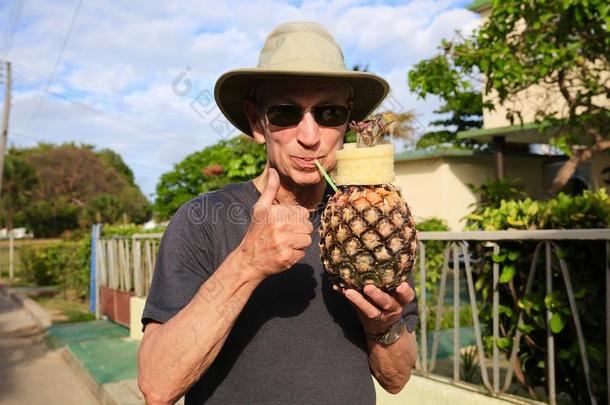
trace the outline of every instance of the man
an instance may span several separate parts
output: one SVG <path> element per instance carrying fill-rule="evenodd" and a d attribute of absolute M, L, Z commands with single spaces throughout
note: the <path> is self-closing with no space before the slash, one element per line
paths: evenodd
<path fill-rule="evenodd" d="M 276 28 L 266 39 L 257 68 L 232 70 L 219 78 L 215 91 L 216 101 L 227 118 L 242 131 L 266 146 L 267 162 L 263 173 L 252 181 L 229 186 L 193 199 L 177 211 L 164 235 L 143 317 L 145 328 L 139 354 L 139 385 L 148 403 L 172 403 L 186 393 L 186 403 L 376 403 L 371 373 L 388 392 L 398 393 L 407 382 L 416 360 L 415 325 L 418 312 L 411 280 L 399 286 L 391 296 L 371 285 L 362 294 L 354 290 L 341 291 L 330 285 L 321 264 L 318 232 L 322 210 L 330 192 L 312 161 L 317 158 L 329 172 L 335 165 L 334 152 L 341 147 L 348 119 L 362 119 L 378 105 L 388 92 L 388 83 L 373 74 L 346 70 L 341 50 L 328 32 L 315 23 L 286 23 Z M 402 311 L 406 314 L 407 329 L 394 327 L 403 323 Z"/>

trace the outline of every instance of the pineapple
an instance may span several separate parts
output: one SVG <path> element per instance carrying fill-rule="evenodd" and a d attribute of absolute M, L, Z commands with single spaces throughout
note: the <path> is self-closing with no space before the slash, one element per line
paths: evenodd
<path fill-rule="evenodd" d="M 357 143 L 346 143 L 342 149 L 336 152 L 337 164 L 333 177 L 339 189 L 328 201 L 322 217 L 320 233 L 320 244 L 322 260 L 331 282 L 345 288 L 360 290 L 367 284 L 373 284 L 386 291 L 391 291 L 405 280 L 415 261 L 417 244 L 414 222 L 407 205 L 396 188 L 391 183 L 394 179 L 394 149 L 392 144 L 376 144 L 388 125 L 380 114 L 371 119 L 349 124 L 357 136 Z"/>

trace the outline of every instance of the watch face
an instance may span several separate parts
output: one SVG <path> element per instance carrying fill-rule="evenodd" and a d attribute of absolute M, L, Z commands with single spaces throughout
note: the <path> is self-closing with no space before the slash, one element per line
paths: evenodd
<path fill-rule="evenodd" d="M 406 329 L 404 319 L 401 319 L 389 327 L 387 331 L 380 335 L 376 335 L 366 334 L 368 338 L 374 341 L 383 345 L 389 345 L 393 343 L 401 337 L 403 333 Z"/>
<path fill-rule="evenodd" d="M 383 338 L 383 343 L 385 344 L 389 344 L 395 342 L 402 335 L 404 326 L 404 322 L 403 321 L 399 321 L 393 325 L 392 326 L 388 332 Z"/>

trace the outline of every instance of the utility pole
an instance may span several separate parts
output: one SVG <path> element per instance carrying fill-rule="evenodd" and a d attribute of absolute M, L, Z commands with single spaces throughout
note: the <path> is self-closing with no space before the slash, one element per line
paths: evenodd
<path fill-rule="evenodd" d="M 1 137 L 0 142 L 0 197 L 2 192 L 2 181 L 4 169 L 4 160 L 8 134 L 8 128 L 11 99 L 11 64 L 7 60 L 6 64 L 5 87 Z M 9 278 L 13 279 L 14 275 L 13 238 L 12 229 L 9 232 Z"/>
<path fill-rule="evenodd" d="M 4 163 L 5 151 L 7 143 L 8 131 L 9 118 L 11 99 L 11 64 L 7 60 L 6 65 L 5 85 L 4 100 L 3 112 L 2 125 L 2 132 L 1 134 L 2 138 L 0 141 L 0 197 L 2 192 L 2 182 L 4 167 Z"/>

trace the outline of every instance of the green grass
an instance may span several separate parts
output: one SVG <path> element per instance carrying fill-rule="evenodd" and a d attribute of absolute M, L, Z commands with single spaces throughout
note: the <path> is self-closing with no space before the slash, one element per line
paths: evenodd
<path fill-rule="evenodd" d="M 68 300 L 59 296 L 40 296 L 36 297 L 32 297 L 38 304 L 46 310 L 52 313 L 57 314 L 53 323 L 70 323 L 91 321 L 95 319 L 95 315 L 89 312 L 88 303 L 78 300 Z"/>

